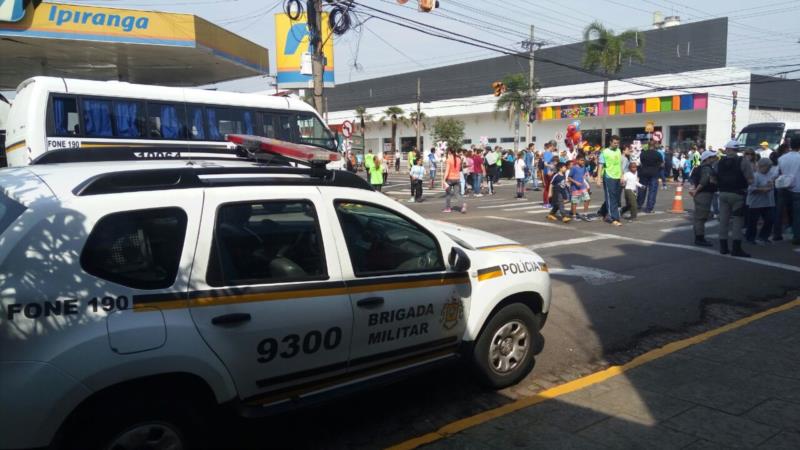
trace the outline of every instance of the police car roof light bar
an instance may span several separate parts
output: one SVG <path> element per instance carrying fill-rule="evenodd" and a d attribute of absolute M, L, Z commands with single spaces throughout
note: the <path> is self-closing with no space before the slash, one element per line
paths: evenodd
<path fill-rule="evenodd" d="M 234 134 L 226 135 L 226 140 L 242 147 L 254 156 L 259 152 L 282 157 L 301 164 L 322 165 L 332 162 L 339 161 L 340 157 L 338 152 L 330 151 L 319 149 L 309 145 L 297 144 L 275 139 L 252 135 Z"/>

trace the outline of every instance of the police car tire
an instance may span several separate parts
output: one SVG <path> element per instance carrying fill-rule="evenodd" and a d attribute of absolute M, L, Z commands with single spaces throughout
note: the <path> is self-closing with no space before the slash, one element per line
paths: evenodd
<path fill-rule="evenodd" d="M 108 449 L 113 440 L 140 424 L 151 423 L 157 423 L 165 425 L 175 432 L 180 440 L 182 449 L 204 449 L 206 444 L 204 437 L 203 417 L 200 412 L 204 409 L 190 403 L 181 403 L 182 399 L 166 397 L 158 400 L 135 399 L 106 407 L 97 407 L 80 419 L 82 430 L 72 434 L 67 440 L 64 448 L 99 449 Z"/>
<path fill-rule="evenodd" d="M 540 334 L 540 318 L 523 303 L 513 303 L 503 307 L 493 315 L 484 327 L 473 348 L 473 366 L 481 382 L 488 387 L 494 389 L 502 389 L 515 384 L 519 382 L 529 374 L 535 363 L 535 354 L 542 338 Z M 528 350 L 523 358 L 514 369 L 504 374 L 497 373 L 489 364 L 489 353 L 493 338 L 500 328 L 515 320 L 521 322 L 526 326 L 529 336 Z"/>

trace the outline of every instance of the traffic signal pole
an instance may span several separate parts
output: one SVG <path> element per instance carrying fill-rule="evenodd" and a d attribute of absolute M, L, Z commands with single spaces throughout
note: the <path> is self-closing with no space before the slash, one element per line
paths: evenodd
<path fill-rule="evenodd" d="M 530 40 L 531 44 L 529 48 L 529 98 L 530 102 L 528 106 L 528 114 L 535 114 L 533 105 L 534 85 L 534 53 L 535 49 L 534 38 L 534 25 L 530 25 Z M 526 130 L 526 145 L 530 145 L 532 141 L 532 122 L 529 115 Z"/>
<path fill-rule="evenodd" d="M 421 147 L 420 137 L 421 109 L 421 80 L 419 77 L 417 80 L 417 92 L 416 96 L 417 104 L 416 127 L 416 148 L 417 152 L 423 153 Z"/>

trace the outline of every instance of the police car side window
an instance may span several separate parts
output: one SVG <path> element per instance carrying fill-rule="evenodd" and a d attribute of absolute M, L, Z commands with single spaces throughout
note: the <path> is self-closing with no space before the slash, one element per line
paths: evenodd
<path fill-rule="evenodd" d="M 441 271 L 445 270 L 443 259 L 437 240 L 428 232 L 411 221 L 390 210 L 373 205 L 339 200 L 336 204 L 336 210 L 341 224 L 354 272 L 358 276 L 368 276 Z"/>
<path fill-rule="evenodd" d="M 313 204 L 306 201 L 269 201 L 226 204 L 218 207 L 215 231 L 206 279 L 209 285 L 215 287 L 304 281 L 327 279 L 327 269 L 317 216 Z"/>
<path fill-rule="evenodd" d="M 105 216 L 96 224 L 85 245 L 81 255 L 81 266 L 87 273 L 112 282 L 137 289 L 160 289 L 172 286 L 176 278 L 182 253 L 187 221 L 187 214 L 181 208 L 159 208 L 154 209 L 120 212 Z"/>

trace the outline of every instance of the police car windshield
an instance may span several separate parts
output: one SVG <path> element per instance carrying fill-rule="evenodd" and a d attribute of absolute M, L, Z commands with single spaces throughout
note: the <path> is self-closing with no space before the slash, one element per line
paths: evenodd
<path fill-rule="evenodd" d="M 9 226 L 24 212 L 25 208 L 21 205 L 0 192 L 0 235 L 2 235 Z"/>
<path fill-rule="evenodd" d="M 334 151 L 338 148 L 336 140 L 332 134 L 316 116 L 312 114 L 297 114 L 297 123 L 299 135 L 299 143 L 311 145 Z"/>

